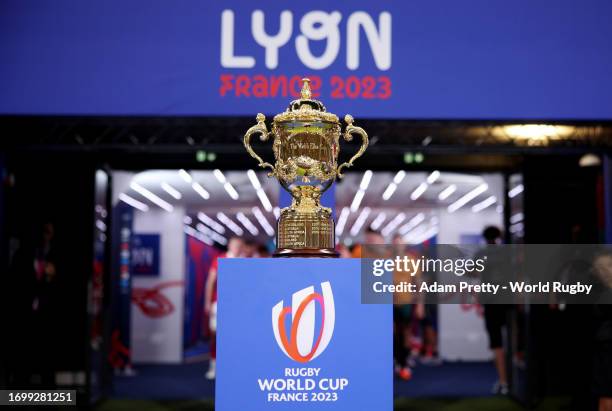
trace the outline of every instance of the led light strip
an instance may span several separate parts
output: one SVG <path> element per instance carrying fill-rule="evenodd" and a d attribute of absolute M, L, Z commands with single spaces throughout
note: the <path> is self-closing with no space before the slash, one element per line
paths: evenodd
<path fill-rule="evenodd" d="M 244 224 L 243 225 L 251 235 L 256 236 L 259 234 L 259 230 L 257 228 L 242 212 L 237 212 L 236 216 L 240 223 Z"/>
<path fill-rule="evenodd" d="M 336 236 L 338 236 L 339 237 L 342 233 L 346 224 L 348 217 L 350 213 L 350 209 L 348 207 L 344 207 L 341 212 L 336 226 Z"/>
<path fill-rule="evenodd" d="M 148 205 L 139 201 L 124 193 L 121 193 L 118 198 L 122 201 L 136 209 L 137 209 L 144 212 L 148 211 L 149 209 Z"/>
<path fill-rule="evenodd" d="M 223 245 L 227 245 L 227 239 L 223 236 L 214 231 L 202 223 L 198 223 L 196 226 L 197 230 L 201 232 L 208 237 L 219 243 Z"/>
<path fill-rule="evenodd" d="M 130 187 L 132 189 L 140 194 L 144 197 L 158 206 L 168 212 L 172 212 L 174 208 L 171 204 L 162 199 L 158 196 L 150 191 L 139 184 L 135 182 L 131 182 Z"/>
<path fill-rule="evenodd" d="M 202 185 L 197 182 L 193 182 L 192 185 L 192 187 L 203 199 L 207 200 L 210 198 L 210 194 L 209 193 Z"/>
<path fill-rule="evenodd" d="M 180 169 L 178 172 L 180 177 L 186 182 L 189 183 L 191 183 L 193 179 L 189 172 L 188 172 L 184 169 Z"/>
<path fill-rule="evenodd" d="M 207 225 L 220 234 L 224 234 L 225 233 L 225 229 L 223 225 L 219 224 L 219 223 L 202 212 L 198 212 L 197 216 L 200 221 Z"/>
<path fill-rule="evenodd" d="M 179 200 L 182 198 L 182 194 L 175 188 L 169 184 L 165 182 L 161 182 L 161 188 L 174 198 L 174 199 Z"/>
<path fill-rule="evenodd" d="M 217 218 L 238 236 L 243 236 L 244 232 L 241 227 L 232 220 L 222 212 L 218 212 L 217 214 Z"/>
<path fill-rule="evenodd" d="M 397 172 L 392 181 L 387 187 L 383 193 L 382 197 L 385 201 L 387 200 L 393 195 L 397 188 L 404 178 L 406 173 L 402 170 L 401 170 Z"/>
<path fill-rule="evenodd" d="M 357 236 L 368 217 L 371 211 L 370 207 L 365 207 L 361 212 L 354 223 L 350 231 L 350 235 L 353 236 Z"/>
<path fill-rule="evenodd" d="M 405 213 L 401 212 L 394 217 L 381 231 L 381 234 L 385 237 L 389 235 L 404 221 L 406 217 Z"/>
<path fill-rule="evenodd" d="M 449 197 L 451 195 L 457 190 L 457 186 L 454 184 L 450 184 L 450 185 L 440 192 L 438 196 L 438 199 L 442 201 Z"/>
<path fill-rule="evenodd" d="M 263 213 L 259 208 L 260 207 L 253 207 L 252 210 L 253 214 L 268 236 L 272 236 L 275 234 L 274 230 Z"/>
<path fill-rule="evenodd" d="M 484 192 L 488 189 L 488 185 L 485 183 L 483 183 L 460 198 L 450 205 L 449 205 L 447 209 L 449 213 L 453 213 L 462 207 L 476 197 Z"/>
<path fill-rule="evenodd" d="M 190 226 L 186 225 L 184 227 L 184 231 L 186 234 L 191 236 L 211 246 L 215 244 L 214 243 L 213 240 L 207 237 L 202 233 Z"/>
<path fill-rule="evenodd" d="M 273 210 L 273 208 L 270 202 L 257 177 L 256 173 L 252 170 L 248 170 L 247 175 L 252 184 L 261 203 L 265 210 L 269 212 Z"/>
<path fill-rule="evenodd" d="M 405 224 L 398 229 L 398 232 L 403 236 L 405 235 L 425 220 L 425 214 L 423 213 L 418 213 L 413 217 Z"/>
<path fill-rule="evenodd" d="M 386 213 L 384 212 L 382 212 L 377 215 L 377 216 L 372 222 L 369 227 L 373 230 L 377 230 L 381 227 L 384 222 L 386 218 Z"/>
<path fill-rule="evenodd" d="M 373 174 L 371 170 L 368 170 L 364 172 L 360 185 L 359 189 L 356 194 L 350 206 L 350 211 L 353 212 L 357 211 L 359 207 L 367 189 L 371 180 Z"/>
<path fill-rule="evenodd" d="M 472 211 L 475 212 L 479 212 L 496 203 L 497 200 L 495 196 L 491 196 L 473 206 L 472 207 Z"/>
<path fill-rule="evenodd" d="M 508 192 L 508 196 L 511 198 L 513 198 L 515 197 L 524 191 L 524 187 L 523 184 L 520 184 L 516 186 Z"/>
<path fill-rule="evenodd" d="M 213 172 L 214 175 L 217 179 L 223 186 L 225 190 L 228 194 L 233 200 L 237 200 L 239 197 L 239 195 L 235 188 L 229 182 L 226 178 L 224 174 L 219 169 L 215 169 Z"/>
<path fill-rule="evenodd" d="M 419 184 L 419 185 L 411 194 L 410 196 L 411 200 L 416 201 L 423 194 L 424 194 L 428 187 L 428 185 L 425 181 Z"/>

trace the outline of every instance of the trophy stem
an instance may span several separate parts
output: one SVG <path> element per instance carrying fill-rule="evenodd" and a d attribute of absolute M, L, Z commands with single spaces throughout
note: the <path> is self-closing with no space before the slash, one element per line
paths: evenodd
<path fill-rule="evenodd" d="M 277 249 L 273 255 L 277 257 L 338 257 L 339 253 L 335 249 L 335 226 L 330 209 L 320 206 L 321 189 L 311 186 L 298 186 L 291 190 L 292 202 L 291 206 L 282 210 L 277 227 Z"/>

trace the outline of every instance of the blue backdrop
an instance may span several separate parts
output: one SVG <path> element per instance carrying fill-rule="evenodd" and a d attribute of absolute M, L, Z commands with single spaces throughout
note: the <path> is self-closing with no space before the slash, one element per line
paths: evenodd
<path fill-rule="evenodd" d="M 393 397 L 392 312 L 390 305 L 362 305 L 360 301 L 360 264 L 358 259 L 221 259 L 219 275 L 218 330 L 216 401 L 216 410 L 317 410 L 322 409 L 345 410 L 391 410 Z M 298 380 L 305 386 L 312 379 L 313 389 L 261 389 L 262 385 L 278 379 L 281 385 L 290 380 Z M 318 353 L 307 361 L 295 360 L 295 353 L 291 354 L 291 343 L 301 348 L 299 354 L 306 356 L 309 351 Z M 279 324 L 279 305 L 289 311 L 282 322 L 286 325 L 286 331 L 280 330 L 278 338 L 274 326 Z M 281 399 L 280 394 L 306 394 L 307 401 Z M 316 297 L 312 302 L 305 301 L 307 293 Z M 288 342 L 283 348 L 280 338 L 286 335 Z M 302 315 L 298 313 L 302 304 L 306 308 Z M 288 373 L 304 373 L 299 378 Z M 318 370 L 316 375 L 308 375 L 313 370 Z M 319 334 L 320 343 L 314 343 Z M 295 295 L 304 290 L 300 298 Z M 328 389 L 330 382 L 335 389 Z"/>
<path fill-rule="evenodd" d="M 314 87 L 330 110 L 342 115 L 348 111 L 358 117 L 399 118 L 554 119 L 612 119 L 612 23 L 612 2 L 605 0 L 523 0 L 507 1 L 473 0 L 352 1 L 343 3 L 316 0 L 297 2 L 227 0 L 218 2 L 196 0 L 98 1 L 60 0 L 49 2 L 29 0 L 5 0 L 0 9 L 0 114 L 169 115 L 255 115 L 259 110 L 272 115 L 282 110 L 299 89 L 299 78 L 305 75 L 315 77 Z M 278 53 L 257 44 L 272 44 L 261 35 L 276 36 L 281 27 Z M 385 27 L 391 27 L 389 37 L 385 33 Z"/>

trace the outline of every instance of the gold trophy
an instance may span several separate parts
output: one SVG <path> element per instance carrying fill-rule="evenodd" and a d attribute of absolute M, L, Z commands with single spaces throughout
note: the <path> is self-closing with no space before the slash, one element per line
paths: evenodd
<path fill-rule="evenodd" d="M 354 161 L 363 154 L 368 145 L 368 135 L 362 128 L 353 126 L 353 118 L 350 114 L 345 116 L 346 127 L 343 136 L 346 141 L 351 141 L 354 133 L 362 137 L 361 147 L 347 162 L 337 166 L 341 128 L 338 117 L 334 114 L 327 112 L 325 107 L 319 100 L 313 100 L 308 78 L 304 78 L 300 99 L 292 101 L 285 112 L 279 114 L 274 117 L 271 132 L 267 129 L 264 115 L 260 113 L 256 116 L 257 124 L 249 129 L 244 136 L 244 145 L 249 154 L 258 161 L 259 167 L 272 169 L 268 176 L 275 176 L 292 197 L 292 205 L 282 209 L 277 226 L 277 248 L 273 256 L 280 257 L 338 257 L 335 247 L 335 226 L 330 208 L 322 207 L 320 203 L 321 194 L 333 184 L 336 177 L 343 178 L 342 170 L 352 166 Z M 274 165 L 264 161 L 252 148 L 250 142 L 251 136 L 258 134 L 264 143 L 272 134 L 273 138 L 273 152 L 276 161 Z"/>

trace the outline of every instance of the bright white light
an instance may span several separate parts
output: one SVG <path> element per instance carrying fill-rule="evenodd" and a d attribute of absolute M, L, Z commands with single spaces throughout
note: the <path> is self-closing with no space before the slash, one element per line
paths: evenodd
<path fill-rule="evenodd" d="M 192 219 L 191 217 L 186 215 L 183 219 L 184 224 L 187 225 L 191 225 L 192 223 Z"/>
<path fill-rule="evenodd" d="M 268 236 L 273 236 L 274 234 L 274 230 L 263 213 L 259 208 L 260 207 L 254 207 L 253 206 L 252 211 L 254 215 Z"/>
<path fill-rule="evenodd" d="M 213 172 L 214 175 L 221 184 L 224 184 L 226 181 L 226 179 L 223 173 L 219 169 L 215 169 Z"/>
<path fill-rule="evenodd" d="M 519 223 L 511 225 L 509 228 L 509 231 L 514 234 L 522 232 L 524 228 L 524 224 L 521 222 L 519 222 Z"/>
<path fill-rule="evenodd" d="M 403 180 L 405 176 L 405 171 L 401 170 L 397 172 L 393 179 L 393 183 L 394 183 L 397 185 L 399 185 Z"/>
<path fill-rule="evenodd" d="M 336 226 L 336 236 L 338 236 L 339 237 L 342 233 L 346 224 L 348 217 L 350 213 L 350 209 L 348 207 L 344 207 L 341 212 Z"/>
<path fill-rule="evenodd" d="M 475 212 L 479 212 L 496 203 L 497 200 L 495 196 L 491 196 L 476 204 L 472 207 L 472 211 Z"/>
<path fill-rule="evenodd" d="M 157 205 L 161 208 L 168 212 L 172 212 L 174 207 L 169 203 L 162 199 L 158 196 L 150 191 L 139 184 L 135 182 L 131 182 L 130 188 L 137 192 L 150 201 Z"/>
<path fill-rule="evenodd" d="M 389 235 L 404 221 L 406 217 L 404 213 L 402 212 L 397 215 L 381 230 L 381 234 L 385 237 Z"/>
<path fill-rule="evenodd" d="M 397 188 L 397 185 L 393 182 L 391 182 L 387 187 L 383 193 L 382 197 L 385 201 L 387 200 L 393 195 Z"/>
<path fill-rule="evenodd" d="M 179 191 L 169 184 L 165 182 L 162 182 L 161 185 L 162 189 L 165 191 L 175 199 L 179 201 L 182 197 L 182 195 Z"/>
<path fill-rule="evenodd" d="M 508 196 L 511 198 L 513 198 L 515 197 L 524 191 L 524 187 L 523 184 L 520 184 L 516 186 L 508 192 Z"/>
<path fill-rule="evenodd" d="M 417 200 L 427 189 L 428 188 L 428 184 L 426 182 L 422 182 L 411 194 L 410 197 L 413 201 Z"/>
<path fill-rule="evenodd" d="M 428 184 L 432 184 L 436 182 L 440 176 L 440 172 L 437 170 L 435 170 L 428 176 L 426 180 Z"/>
<path fill-rule="evenodd" d="M 206 200 L 210 198 L 210 196 L 209 192 L 205 189 L 197 182 L 193 182 L 192 184 L 192 188 L 204 199 Z"/>
<path fill-rule="evenodd" d="M 433 226 L 422 232 L 415 235 L 413 233 L 409 233 L 404 239 L 408 244 L 420 244 L 430 239 L 435 236 L 439 233 L 438 227 Z"/>
<path fill-rule="evenodd" d="M 273 208 L 264 190 L 260 189 L 256 191 L 256 193 L 265 210 L 269 212 L 273 210 Z"/>
<path fill-rule="evenodd" d="M 249 232 L 251 235 L 256 236 L 259 234 L 259 230 L 257 228 L 247 217 L 244 213 L 240 212 L 239 211 L 236 215 L 237 218 Z"/>
<path fill-rule="evenodd" d="M 350 235 L 353 236 L 357 236 L 368 217 L 371 211 L 370 207 L 365 207 L 361 212 L 354 223 L 350 231 Z"/>
<path fill-rule="evenodd" d="M 452 184 L 439 193 L 438 198 L 438 199 L 442 201 L 449 197 L 451 195 L 456 191 L 457 187 L 455 184 Z"/>
<path fill-rule="evenodd" d="M 180 176 L 185 182 L 190 183 L 192 182 L 192 177 L 190 174 L 190 173 L 183 169 L 180 169 L 178 172 Z"/>
<path fill-rule="evenodd" d="M 280 207 L 274 207 L 273 210 L 273 214 L 277 220 L 278 219 L 280 218 L 281 211 Z M 267 209 L 266 211 L 268 211 Z"/>
<path fill-rule="evenodd" d="M 237 200 L 239 198 L 239 194 L 238 193 L 233 186 L 229 182 L 224 175 L 219 169 L 215 169 L 213 172 L 214 175 L 217 179 L 223 186 L 226 191 L 230 196 L 233 200 Z"/>
<path fill-rule="evenodd" d="M 243 236 L 244 232 L 241 227 L 232 220 L 222 212 L 218 212 L 217 214 L 217 218 L 238 236 Z"/>
<path fill-rule="evenodd" d="M 485 183 L 483 183 L 460 198 L 450 205 L 448 207 L 448 212 L 451 213 L 455 212 L 476 197 L 484 192 L 488 189 L 488 185 Z"/>
<path fill-rule="evenodd" d="M 270 202 L 257 177 L 256 173 L 252 170 L 248 170 L 247 175 L 252 184 L 261 203 L 265 210 L 269 212 L 273 210 L 273 208 Z"/>
<path fill-rule="evenodd" d="M 100 231 L 105 232 L 107 228 L 105 223 L 103 221 L 98 219 L 95 224 L 96 224 L 96 226 Z"/>
<path fill-rule="evenodd" d="M 206 224 L 216 231 L 221 234 L 225 234 L 225 229 L 223 225 L 219 224 L 219 223 L 202 212 L 198 212 L 197 216 L 199 220 Z"/>
<path fill-rule="evenodd" d="M 371 180 L 373 173 L 369 170 L 365 171 L 361 181 L 359 189 L 355 195 L 350 207 L 350 211 L 353 212 L 357 211 L 359 207 L 367 189 Z"/>
<path fill-rule="evenodd" d="M 422 222 L 425 220 L 425 214 L 423 213 L 419 213 L 413 217 L 405 224 L 398 229 L 398 231 L 402 236 L 406 234 L 417 226 Z"/>
<path fill-rule="evenodd" d="M 357 211 L 366 192 L 360 189 L 361 190 L 358 190 L 350 206 L 350 211 L 353 212 Z"/>
<path fill-rule="evenodd" d="M 148 205 L 137 200 L 124 193 L 121 193 L 118 198 L 122 201 L 136 209 L 137 209 L 144 212 L 148 211 L 149 209 Z"/>
<path fill-rule="evenodd" d="M 522 212 L 518 212 L 510 217 L 510 222 L 511 224 L 515 224 L 524 220 L 524 216 Z"/>
<path fill-rule="evenodd" d="M 372 222 L 370 226 L 371 229 L 374 230 L 378 230 L 384 222 L 386 218 L 386 213 L 382 212 L 377 215 L 377 216 Z"/>
<path fill-rule="evenodd" d="M 232 185 L 228 182 L 227 181 L 224 185 L 224 188 L 233 200 L 237 200 L 239 198 L 239 194 L 238 193 Z"/>
<path fill-rule="evenodd" d="M 360 184 L 360 189 L 365 191 L 368 187 L 371 180 L 373 174 L 371 170 L 366 170 L 368 171 L 365 171 Z"/>
<path fill-rule="evenodd" d="M 255 190 L 261 189 L 262 188 L 260 183 L 255 172 L 251 169 L 250 168 L 247 172 L 247 175 L 253 186 Z"/>
<path fill-rule="evenodd" d="M 227 239 L 223 236 L 212 230 L 208 227 L 201 223 L 198 223 L 196 226 L 197 229 L 205 235 L 215 241 L 223 245 L 227 245 Z"/>
<path fill-rule="evenodd" d="M 202 233 L 193 228 L 193 227 L 187 225 L 183 227 L 186 234 L 191 236 L 207 244 L 212 246 L 214 244 L 213 240 L 207 237 Z"/>

